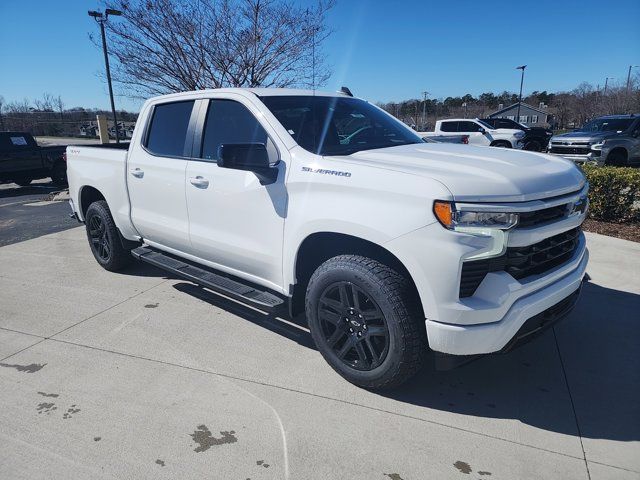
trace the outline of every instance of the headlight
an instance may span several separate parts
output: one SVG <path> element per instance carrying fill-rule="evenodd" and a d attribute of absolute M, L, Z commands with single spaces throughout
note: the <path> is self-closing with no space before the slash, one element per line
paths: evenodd
<path fill-rule="evenodd" d="M 597 143 L 592 144 L 590 148 L 593 150 L 599 151 L 602 150 L 605 140 L 604 140 Z"/>
<path fill-rule="evenodd" d="M 514 136 L 516 137 L 514 138 L 520 139 L 524 137 L 525 136 L 525 132 L 521 131 L 517 131 L 519 132 L 515 132 Z"/>
<path fill-rule="evenodd" d="M 462 232 L 467 231 L 475 231 L 480 234 L 483 234 L 482 230 L 507 230 L 515 226 L 518 221 L 518 214 L 514 213 L 457 210 L 453 202 L 443 201 L 434 201 L 434 213 L 436 217 L 443 226 L 448 229 Z"/>

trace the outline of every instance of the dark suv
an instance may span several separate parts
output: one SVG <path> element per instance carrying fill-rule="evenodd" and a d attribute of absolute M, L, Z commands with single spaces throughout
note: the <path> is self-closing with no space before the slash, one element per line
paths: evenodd
<path fill-rule="evenodd" d="M 495 128 L 501 128 L 518 129 L 525 132 L 525 136 L 522 141 L 524 145 L 523 149 L 533 151 L 544 151 L 547 149 L 549 141 L 553 134 L 552 130 L 539 127 L 528 127 L 510 119 L 502 118 L 485 118 L 481 120 Z"/>

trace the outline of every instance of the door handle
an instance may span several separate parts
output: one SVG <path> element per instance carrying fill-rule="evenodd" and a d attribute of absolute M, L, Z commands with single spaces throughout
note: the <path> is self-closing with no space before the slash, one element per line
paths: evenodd
<path fill-rule="evenodd" d="M 130 170 L 131 175 L 132 175 L 137 178 L 142 178 L 144 175 L 144 170 L 143 172 L 140 168 L 137 168 Z"/>
<path fill-rule="evenodd" d="M 198 188 L 206 189 L 209 185 L 209 180 L 204 178 L 201 176 L 195 176 L 197 177 L 192 177 L 189 179 L 190 183 Z"/>

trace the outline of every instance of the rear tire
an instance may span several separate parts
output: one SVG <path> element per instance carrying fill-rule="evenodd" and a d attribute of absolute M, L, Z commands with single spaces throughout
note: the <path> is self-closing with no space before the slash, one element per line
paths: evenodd
<path fill-rule="evenodd" d="M 118 271 L 129 265 L 134 261 L 129 249 L 124 248 L 120 239 L 120 235 L 111 215 L 106 201 L 102 200 L 91 203 L 85 214 L 85 223 L 87 235 L 91 250 L 97 262 L 105 269 L 109 271 Z"/>
<path fill-rule="evenodd" d="M 68 185 L 67 178 L 67 171 L 65 162 L 60 161 L 53 165 L 51 173 L 51 177 L 52 181 L 56 186 L 61 187 L 65 187 Z"/>
<path fill-rule="evenodd" d="M 355 255 L 342 255 L 327 260 L 313 274 L 308 285 L 305 304 L 307 317 L 312 336 L 319 351 L 332 368 L 349 382 L 366 389 L 387 389 L 399 386 L 416 374 L 421 367 L 428 351 L 424 325 L 417 298 L 409 281 L 389 267 L 373 259 Z"/>

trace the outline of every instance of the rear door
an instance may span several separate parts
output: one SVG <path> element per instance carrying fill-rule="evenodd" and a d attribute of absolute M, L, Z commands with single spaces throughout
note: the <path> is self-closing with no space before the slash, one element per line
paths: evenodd
<path fill-rule="evenodd" d="M 195 100 L 156 104 L 152 107 L 141 143 L 136 141 L 129 154 L 127 168 L 127 181 L 131 206 L 131 218 L 137 230 L 148 243 L 188 253 L 190 249 L 187 209 L 185 195 L 185 173 L 193 142 L 193 123 L 196 113 Z"/>
<path fill-rule="evenodd" d="M 470 121 L 458 121 L 458 133 L 470 136 L 469 137 L 469 144 L 478 145 L 488 145 L 492 142 L 489 138 L 489 134 L 487 132 L 486 134 L 481 132 L 482 127 L 478 124 L 474 122 Z"/>
<path fill-rule="evenodd" d="M 287 203 L 287 196 L 284 181 L 285 165 L 273 140 L 275 136 L 266 122 L 257 119 L 262 116 L 255 106 L 239 96 L 235 99 L 223 98 L 211 98 L 200 110 L 200 124 L 194 146 L 194 158 L 188 164 L 185 182 L 191 244 L 195 255 L 221 269 L 275 289 L 282 288 L 282 252 L 283 232 Z M 276 182 L 263 186 L 254 172 L 218 167 L 220 144 L 262 143 L 266 146 L 271 160 L 279 170 Z M 286 154 L 283 147 L 281 153 Z"/>

